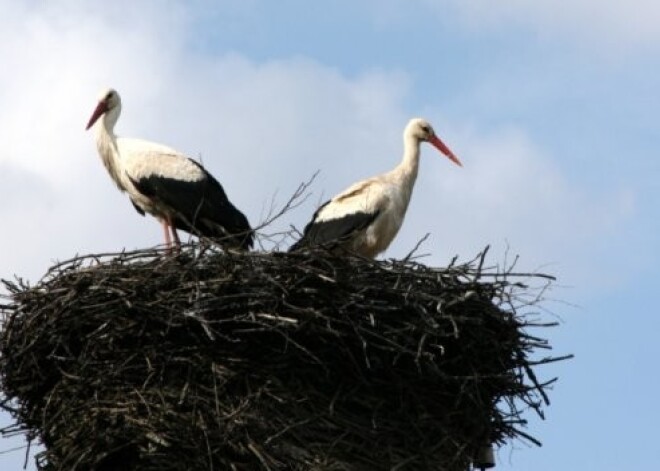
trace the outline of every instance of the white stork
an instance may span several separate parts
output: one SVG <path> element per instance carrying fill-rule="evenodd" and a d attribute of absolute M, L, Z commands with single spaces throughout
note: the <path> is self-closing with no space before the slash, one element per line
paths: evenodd
<path fill-rule="evenodd" d="M 96 142 L 99 154 L 112 179 L 122 192 L 127 192 L 134 207 L 142 215 L 148 212 L 163 223 L 166 246 L 171 249 L 170 232 L 178 248 L 181 244 L 175 229 L 183 230 L 199 236 L 213 239 L 226 248 L 246 249 L 252 246 L 254 235 L 246 217 L 228 199 L 222 186 L 201 164 L 164 145 L 138 139 L 121 138 L 114 134 L 114 127 L 121 113 L 121 98 L 113 88 L 102 91 L 97 105 L 85 129 L 95 126 Z"/>
<path fill-rule="evenodd" d="M 290 252 L 304 247 L 321 246 L 335 250 L 339 249 L 370 258 L 374 258 L 388 247 L 401 227 L 409 202 L 418 171 L 421 141 L 429 142 L 456 164 L 462 166 L 461 162 L 437 136 L 429 123 L 417 117 L 408 123 L 403 133 L 404 151 L 402 162 L 391 171 L 356 183 L 322 205 L 314 214 L 311 221 L 305 226 L 302 238 L 291 247 Z"/>

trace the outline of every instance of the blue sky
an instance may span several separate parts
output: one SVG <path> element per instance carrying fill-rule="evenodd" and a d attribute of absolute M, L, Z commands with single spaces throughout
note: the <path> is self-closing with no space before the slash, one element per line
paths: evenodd
<path fill-rule="evenodd" d="M 273 231 L 304 225 L 317 203 L 356 180 L 392 168 L 401 156 L 401 132 L 409 117 L 425 116 L 466 166 L 458 168 L 424 148 L 419 179 L 403 229 L 385 257 L 403 257 L 426 232 L 426 264 L 443 265 L 455 254 L 466 260 L 490 243 L 493 264 L 502 263 L 506 249 L 521 256 L 520 268 L 545 271 L 560 278 L 545 306 L 561 318 L 563 325 L 547 333 L 558 354 L 576 353 L 575 360 L 543 369 L 540 376 L 560 375 L 545 421 L 532 421 L 528 430 L 545 444 L 539 450 L 517 443 L 498 451 L 498 470 L 633 469 L 651 464 L 660 413 L 655 396 L 658 322 L 652 300 L 658 288 L 659 129 L 660 3 L 648 0 L 535 0 L 337 0 L 333 2 L 238 0 L 110 2 L 69 0 L 56 3 L 0 1 L 0 202 L 0 278 L 15 274 L 37 281 L 53 261 L 84 253 L 143 247 L 162 242 L 158 223 L 138 215 L 107 178 L 90 135 L 83 130 L 101 88 L 112 85 L 122 94 L 124 106 L 117 133 L 166 143 L 200 159 L 223 184 L 231 198 L 256 224 L 274 195 L 281 201 L 316 170 L 321 171 L 308 202 L 274 225 Z M 0 469 L 20 469 L 25 451 L 0 453 Z M 0 451 L 22 445 L 20 439 L 2 439 Z"/>

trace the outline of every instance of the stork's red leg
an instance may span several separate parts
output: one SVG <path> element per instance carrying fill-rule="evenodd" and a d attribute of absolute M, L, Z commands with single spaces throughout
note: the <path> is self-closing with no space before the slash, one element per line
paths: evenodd
<path fill-rule="evenodd" d="M 179 234 L 177 234 L 173 224 L 171 216 L 166 216 L 163 220 L 163 226 L 165 229 L 165 239 L 167 242 L 167 248 L 172 250 L 172 240 L 174 240 L 174 244 L 176 247 L 176 251 L 179 252 L 181 251 L 181 241 L 179 238 Z M 172 234 L 172 238 L 170 238 L 170 233 Z"/>
<path fill-rule="evenodd" d="M 173 239 L 178 250 L 180 250 L 181 246 L 181 243 L 175 227 L 171 224 L 170 223 L 170 228 L 172 233 Z"/>
<path fill-rule="evenodd" d="M 170 238 L 169 225 L 167 220 L 163 219 L 162 222 L 164 230 L 165 239 L 165 243 L 167 250 L 171 249 L 172 243 Z"/>

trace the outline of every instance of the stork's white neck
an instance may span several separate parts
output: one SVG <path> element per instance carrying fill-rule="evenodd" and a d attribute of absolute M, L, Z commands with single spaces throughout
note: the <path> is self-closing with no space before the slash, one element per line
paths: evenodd
<path fill-rule="evenodd" d="M 409 199 L 418 174 L 420 151 L 420 143 L 419 139 L 406 133 L 403 138 L 404 144 L 404 151 L 402 160 L 398 166 L 392 171 L 393 177 L 397 179 L 402 190 L 407 193 L 407 198 Z"/>
<path fill-rule="evenodd" d="M 111 177 L 120 190 L 125 191 L 125 187 L 121 181 L 120 156 L 117 148 L 116 137 L 114 133 L 114 127 L 119 116 L 121 108 L 117 107 L 106 112 L 97 122 L 94 127 L 96 138 L 97 149 L 104 165 L 108 171 Z"/>

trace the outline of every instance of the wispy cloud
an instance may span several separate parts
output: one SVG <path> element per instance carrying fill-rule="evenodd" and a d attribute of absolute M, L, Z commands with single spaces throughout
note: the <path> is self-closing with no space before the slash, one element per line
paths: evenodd
<path fill-rule="evenodd" d="M 433 14 L 441 22 L 458 30 L 466 30 L 473 35 L 514 32 L 521 29 L 526 30 L 546 40 L 584 46 L 590 51 L 598 50 L 605 54 L 630 51 L 635 48 L 657 48 L 660 44 L 660 3 L 653 0 L 634 0 L 623 2 L 616 0 L 451 0 L 368 0 L 369 11 L 374 23 L 387 28 L 395 28 L 399 24 L 416 22 L 422 14 Z"/>
<path fill-rule="evenodd" d="M 591 49 L 595 48 L 605 52 L 615 50 L 627 50 L 638 47 L 650 47 L 657 48 L 660 44 L 660 3 L 650 0 L 633 0 L 626 2 L 615 0 L 502 0 L 495 2 L 484 0 L 450 0 L 438 3 L 432 0 L 421 0 L 440 13 L 445 14 L 447 3 L 452 6 L 465 24 L 473 28 L 492 30 L 499 30 L 520 27 L 530 29 L 540 36 L 571 43 L 582 42 Z"/>

